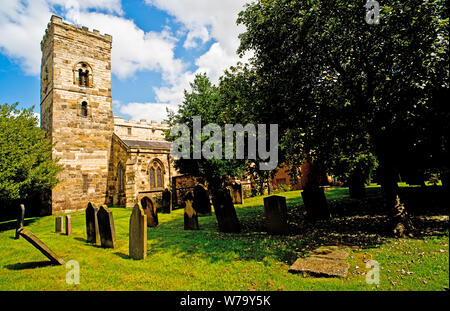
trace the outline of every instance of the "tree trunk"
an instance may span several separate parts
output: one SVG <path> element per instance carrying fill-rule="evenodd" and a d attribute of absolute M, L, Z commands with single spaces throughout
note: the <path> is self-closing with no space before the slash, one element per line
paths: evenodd
<path fill-rule="evenodd" d="M 382 187 L 384 194 L 386 207 L 387 207 L 390 219 L 390 229 L 396 237 L 406 237 L 410 232 L 413 228 L 411 220 L 407 212 L 404 204 L 401 199 L 399 195 L 397 180 L 397 174 L 395 171 L 394 166 L 388 163 L 380 164 L 380 168 L 382 180 Z"/>
<path fill-rule="evenodd" d="M 232 233 L 236 233 L 240 232 L 240 226 L 232 200 L 230 193 L 227 189 L 211 189 L 212 196 L 212 200 L 219 229 L 220 232 Z"/>
<path fill-rule="evenodd" d="M 302 196 L 304 204 L 307 214 L 307 218 L 311 220 L 326 220 L 330 219 L 330 214 L 325 194 L 324 189 L 320 187 L 322 174 L 319 165 L 311 161 L 305 161 L 301 167 L 301 175 Z"/>

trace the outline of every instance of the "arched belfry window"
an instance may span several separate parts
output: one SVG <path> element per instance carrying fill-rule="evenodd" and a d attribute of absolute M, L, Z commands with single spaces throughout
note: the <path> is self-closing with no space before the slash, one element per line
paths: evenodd
<path fill-rule="evenodd" d="M 93 72 L 91 67 L 88 63 L 84 62 L 79 62 L 74 66 L 73 70 L 74 78 L 73 76 L 74 82 L 74 84 L 79 86 L 82 87 L 93 87 Z"/>
<path fill-rule="evenodd" d="M 119 193 L 123 193 L 125 189 L 125 170 L 121 163 L 119 163 L 117 169 L 118 190 Z"/>
<path fill-rule="evenodd" d="M 86 101 L 83 101 L 81 104 L 81 116 L 83 117 L 87 117 L 88 115 L 88 105 Z"/>
<path fill-rule="evenodd" d="M 160 188 L 164 188 L 164 168 L 163 164 L 159 161 L 157 160 L 153 160 L 155 161 L 152 161 L 149 169 L 150 181 L 150 187 L 151 189 Z"/>

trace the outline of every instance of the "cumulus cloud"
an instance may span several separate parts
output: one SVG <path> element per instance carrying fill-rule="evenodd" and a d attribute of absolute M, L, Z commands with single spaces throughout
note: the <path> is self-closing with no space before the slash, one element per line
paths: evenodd
<path fill-rule="evenodd" d="M 148 121 L 153 120 L 160 122 L 164 121 L 167 117 L 166 109 L 174 110 L 178 109 L 176 105 L 157 103 L 130 103 L 119 108 L 121 113 L 129 115 L 131 118 L 136 120 L 145 119 Z"/>

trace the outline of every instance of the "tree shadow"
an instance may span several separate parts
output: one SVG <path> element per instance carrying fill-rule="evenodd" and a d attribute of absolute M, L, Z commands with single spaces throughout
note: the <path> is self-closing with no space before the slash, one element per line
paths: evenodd
<path fill-rule="evenodd" d="M 305 256 L 312 250 L 322 246 L 337 246 L 356 249 L 363 249 L 379 247 L 393 237 L 388 214 L 384 205 L 380 188 L 369 190 L 365 199 L 352 199 L 347 197 L 331 199 L 329 203 L 332 219 L 328 221 L 317 221 L 313 222 L 306 219 L 306 214 L 303 204 L 299 204 L 300 198 L 289 199 L 287 203 L 289 231 L 289 235 L 270 235 L 266 234 L 264 211 L 263 205 L 257 204 L 236 209 L 242 229 L 241 233 L 230 234 L 218 232 L 215 216 L 199 218 L 200 231 L 183 231 L 183 218 L 178 218 L 163 223 L 157 228 L 148 231 L 148 239 L 153 241 L 149 247 L 149 253 L 171 252 L 176 256 L 187 257 L 192 259 L 201 258 L 213 262 L 223 261 L 228 262 L 239 260 L 254 260 L 265 264 L 270 258 L 291 264 L 299 257 Z M 448 235 L 448 210 L 445 206 L 445 201 L 435 199 L 431 201 L 426 199 L 429 195 L 437 197 L 436 192 L 426 193 L 422 200 L 418 200 L 418 196 L 424 196 L 424 192 L 416 194 L 417 188 L 412 191 L 402 190 L 414 224 L 416 228 L 413 232 L 413 238 L 420 238 L 433 235 Z M 426 210 L 418 206 L 424 202 L 432 203 L 428 204 Z"/>
<path fill-rule="evenodd" d="M 22 270 L 40 268 L 55 265 L 50 261 L 38 261 L 36 262 L 32 262 L 20 263 L 5 265 L 4 267 L 10 270 Z"/>
<path fill-rule="evenodd" d="M 17 221 L 15 220 L 9 220 L 11 221 L 0 222 L 0 232 L 17 229 L 16 228 L 17 224 Z M 24 226 L 27 226 L 33 223 L 39 219 L 40 218 L 34 217 L 36 218 L 25 219 L 24 222 Z"/>

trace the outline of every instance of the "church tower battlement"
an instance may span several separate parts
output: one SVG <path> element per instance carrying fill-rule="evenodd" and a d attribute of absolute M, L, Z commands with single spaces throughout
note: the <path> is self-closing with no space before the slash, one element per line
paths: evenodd
<path fill-rule="evenodd" d="M 52 214 L 84 209 L 89 201 L 95 204 L 104 204 L 107 186 L 108 164 L 114 127 L 111 91 L 111 59 L 112 37 L 106 34 L 102 35 L 97 30 L 89 31 L 87 27 L 79 27 L 65 23 L 60 17 L 53 15 L 41 43 L 42 58 L 41 63 L 41 125 L 54 145 L 52 155 L 65 168 L 58 176 L 60 183 L 52 190 L 51 197 Z"/>

